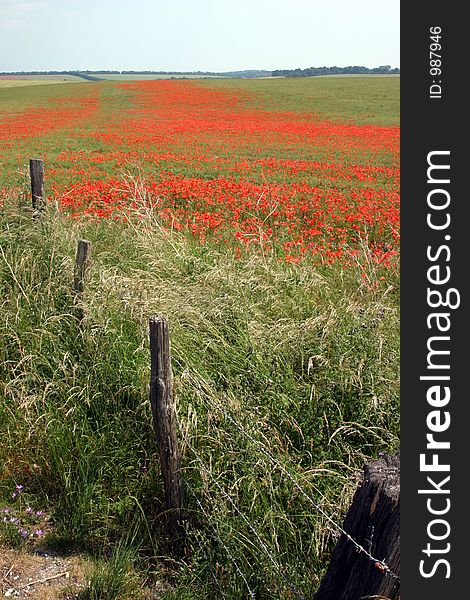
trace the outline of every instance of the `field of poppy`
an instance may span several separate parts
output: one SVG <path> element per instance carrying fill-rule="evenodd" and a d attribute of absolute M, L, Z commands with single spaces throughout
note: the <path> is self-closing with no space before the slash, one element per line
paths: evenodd
<path fill-rule="evenodd" d="M 184 232 L 202 241 L 229 245 L 238 254 L 255 251 L 272 252 L 282 260 L 297 262 L 307 256 L 318 262 L 347 261 L 358 252 L 358 239 L 366 239 L 375 262 L 388 266 L 398 254 L 399 234 L 399 128 L 395 125 L 360 124 L 320 118 L 303 110 L 299 112 L 263 107 L 259 83 L 255 93 L 247 86 L 239 87 L 203 82 L 164 80 L 73 85 L 74 94 L 61 95 L 59 85 L 43 96 L 41 105 L 10 113 L 0 120 L 1 157 L 3 165 L 1 197 L 19 182 L 18 174 L 29 155 L 42 157 L 46 162 L 48 195 L 74 216 L 87 215 L 93 218 L 119 218 L 146 205 L 153 205 L 168 228 Z"/>
<path fill-rule="evenodd" d="M 0 545 L 85 553 L 94 560 L 81 593 L 64 590 L 62 597 L 109 600 L 281 599 L 312 598 L 325 572 L 365 462 L 399 448 L 399 176 L 398 77 L 245 80 L 190 80 L 119 81 L 5 87 L 0 94 Z M 148 394 L 149 368 L 148 319 L 158 313 L 169 319 L 175 399 L 184 484 L 185 554 L 175 560 L 167 533 L 163 486 Z M 28 169 L 29 157 L 44 158 L 47 202 L 44 212 L 32 219 Z M 91 241 L 91 257 L 82 295 L 72 291 L 76 244 L 79 237 Z"/>

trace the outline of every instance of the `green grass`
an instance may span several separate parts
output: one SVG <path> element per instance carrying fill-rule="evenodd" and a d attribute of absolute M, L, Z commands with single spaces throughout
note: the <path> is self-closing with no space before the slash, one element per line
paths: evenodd
<path fill-rule="evenodd" d="M 241 79 L 215 80 L 204 84 L 223 89 L 240 89 L 254 94 L 253 101 L 264 109 L 281 110 L 312 113 L 320 117 L 334 120 L 366 124 L 399 125 L 399 102 L 400 78 L 396 76 L 377 77 L 373 76 L 330 76 L 324 77 L 253 79 Z"/>
<path fill-rule="evenodd" d="M 21 82 L 13 85 L 2 85 L 2 81 L 0 81 L 0 123 L 4 112 L 7 117 L 10 112 L 18 112 L 28 108 L 36 108 L 47 107 L 51 101 L 61 98 L 75 98 L 89 93 L 90 86 L 96 84 L 96 82 L 86 82 L 82 79 L 78 79 L 72 83 L 75 85 L 70 85 L 71 82 L 53 82 L 55 85 L 50 85 L 51 81 L 46 80 L 38 82 L 34 84 L 29 84 L 30 80 L 12 80 Z M 23 81 L 29 82 L 24 84 Z"/>
<path fill-rule="evenodd" d="M 134 600 L 143 599 L 144 595 L 142 592 L 142 583 L 137 575 L 134 565 L 136 557 L 131 545 L 119 542 L 113 550 L 110 556 L 98 558 L 89 573 L 87 578 L 89 582 L 85 590 L 81 591 L 78 595 L 77 600 L 116 600 L 122 598 L 131 598 Z"/>
<path fill-rule="evenodd" d="M 229 252 L 198 245 L 173 233 L 165 232 L 150 212 L 134 223 L 72 221 L 50 206 L 42 219 L 36 220 L 12 199 L 0 212 L 0 295 L 2 299 L 0 329 L 0 415 L 1 445 L 0 507 L 12 504 L 11 493 L 17 483 L 51 515 L 53 526 L 48 542 L 57 547 L 80 546 L 101 557 L 91 585 L 84 598 L 129 598 L 141 562 L 149 580 L 164 578 L 170 591 L 160 593 L 162 598 L 223 598 L 247 598 L 247 588 L 240 571 L 258 598 L 291 598 L 287 578 L 308 598 L 318 586 L 336 537 L 332 527 L 295 488 L 294 481 L 340 524 L 364 461 L 380 452 L 396 450 L 398 443 L 398 274 L 391 269 L 382 281 L 363 255 L 369 281 L 380 285 L 371 292 L 359 268 L 314 268 L 307 261 L 292 267 L 268 255 L 236 260 Z M 162 312 L 170 321 L 176 399 L 186 492 L 187 542 L 185 555 L 176 562 L 169 560 L 162 508 L 163 494 L 147 393 L 149 377 L 148 317 Z M 76 240 L 82 236 L 92 242 L 92 258 L 83 299 L 75 299 L 71 289 Z M 271 554 L 267 557 L 253 529 Z M 86 315 L 78 321 L 78 308 Z"/>
<path fill-rule="evenodd" d="M 0 90 L 7 88 L 11 88 L 26 87 L 42 85 L 53 85 L 67 83 L 74 83 L 83 82 L 83 79 L 77 78 L 70 78 L 66 77 L 56 78 L 42 78 L 38 76 L 37 78 L 13 79 L 0 79 Z"/>

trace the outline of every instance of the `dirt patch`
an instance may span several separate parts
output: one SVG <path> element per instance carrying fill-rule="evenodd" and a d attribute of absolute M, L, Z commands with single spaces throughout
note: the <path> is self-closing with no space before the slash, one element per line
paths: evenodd
<path fill-rule="evenodd" d="M 38 551 L 31 553 L 25 550 L 17 550 L 0 547 L 0 598 L 16 598 L 22 600 L 30 599 L 39 600 L 72 600 L 77 598 L 78 594 L 86 585 L 85 572 L 87 568 L 87 562 L 84 556 L 76 555 L 64 557 L 45 551 Z"/>

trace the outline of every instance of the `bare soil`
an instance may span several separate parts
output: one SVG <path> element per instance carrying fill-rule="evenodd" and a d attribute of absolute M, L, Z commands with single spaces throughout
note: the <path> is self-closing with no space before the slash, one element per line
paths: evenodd
<path fill-rule="evenodd" d="M 73 600 L 77 598 L 79 593 L 86 585 L 85 572 L 87 568 L 87 562 L 84 556 L 77 555 L 67 556 L 61 556 L 45 551 L 37 550 L 33 553 L 23 550 L 16 550 L 0 546 L 0 598 L 16 598 L 22 600 Z"/>

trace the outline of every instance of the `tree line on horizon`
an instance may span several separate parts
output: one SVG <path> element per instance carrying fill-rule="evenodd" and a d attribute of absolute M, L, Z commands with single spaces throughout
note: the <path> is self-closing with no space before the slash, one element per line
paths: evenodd
<path fill-rule="evenodd" d="M 355 66 L 339 67 L 335 66 L 329 67 L 311 67 L 303 69 L 298 68 L 292 69 L 276 70 L 272 71 L 272 76 L 297 77 L 304 77 L 325 75 L 346 74 L 398 74 L 401 72 L 397 67 L 392 69 L 390 65 L 384 65 L 372 69 L 362 66 Z"/>
<path fill-rule="evenodd" d="M 269 76 L 278 77 L 307 77 L 325 75 L 348 74 L 399 74 L 400 70 L 397 67 L 392 69 L 390 65 L 385 65 L 370 69 L 364 66 L 330 67 L 316 67 L 275 70 L 271 71 L 265 70 L 249 70 L 222 72 L 196 71 L 187 72 L 183 71 L 129 70 L 87 70 L 81 71 L 77 70 L 61 71 L 56 70 L 44 71 L 22 71 L 0 72 L 1 76 L 61 75 L 71 75 L 80 77 L 89 80 L 100 80 L 99 75 L 178 75 L 207 76 L 240 77 L 245 78 Z"/>

